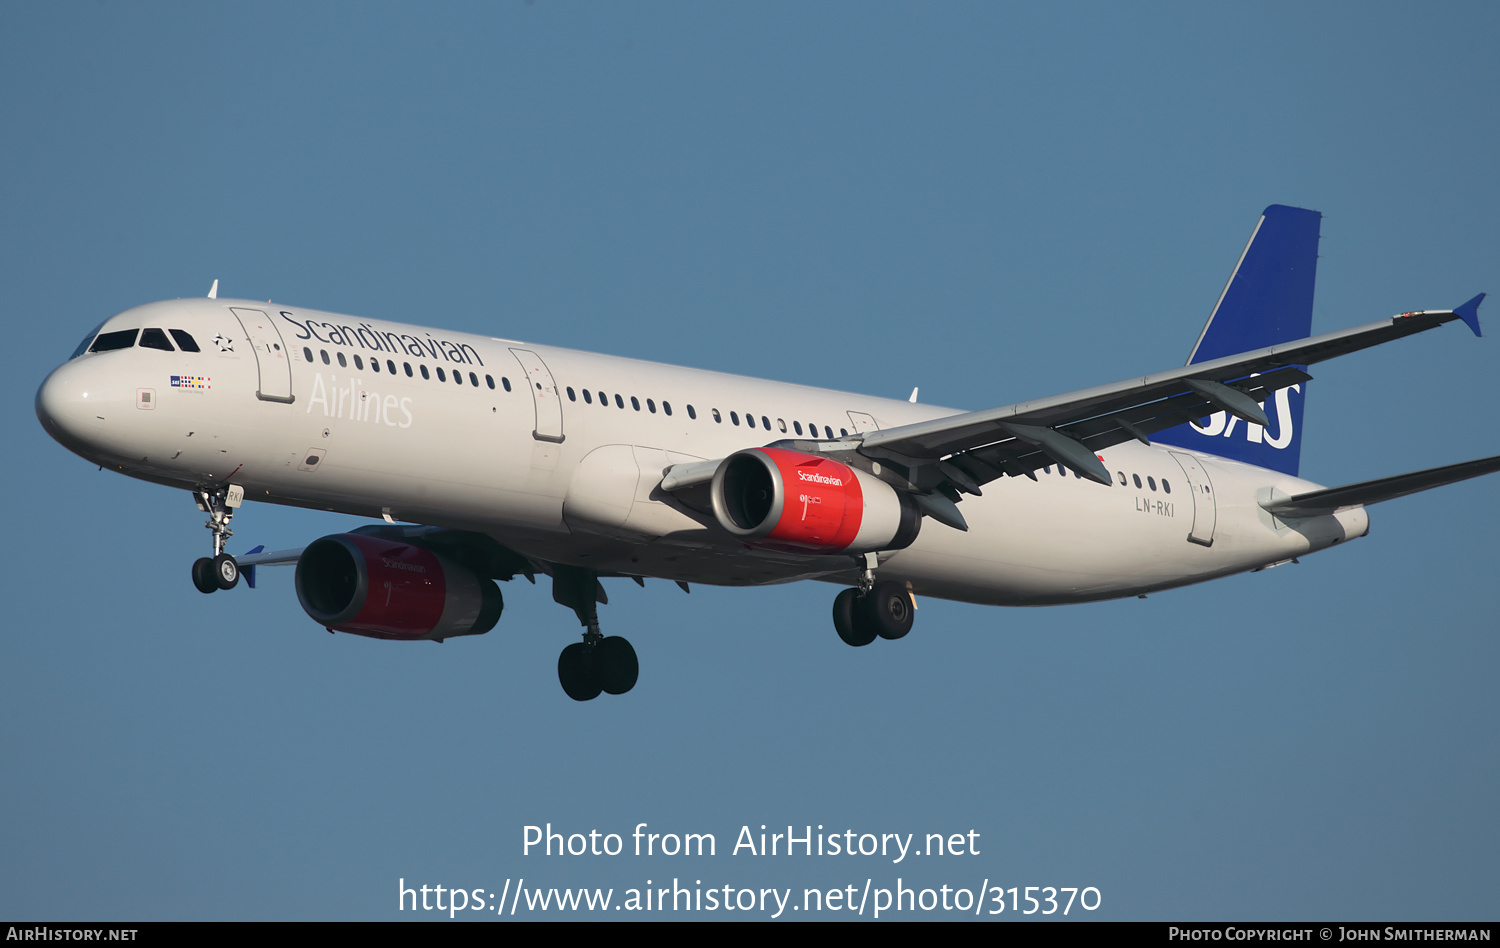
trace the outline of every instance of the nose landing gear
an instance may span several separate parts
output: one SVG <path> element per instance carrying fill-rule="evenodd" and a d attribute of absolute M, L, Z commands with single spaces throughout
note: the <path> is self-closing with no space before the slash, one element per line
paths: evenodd
<path fill-rule="evenodd" d="M 234 557 L 224 551 L 228 538 L 234 534 L 228 525 L 243 498 L 243 489 L 235 484 L 225 487 L 198 489 L 194 494 L 198 507 L 210 515 L 204 526 L 212 532 L 214 555 L 196 560 L 191 569 L 193 584 L 198 590 L 206 594 L 222 589 L 231 589 L 239 582 L 239 567 Z"/>
<path fill-rule="evenodd" d="M 558 603 L 573 608 L 585 629 L 582 642 L 576 642 L 563 649 L 558 661 L 558 677 L 564 692 L 576 701 L 589 701 L 601 694 L 623 694 L 631 690 L 638 679 L 639 665 L 635 651 L 627 639 L 619 636 L 604 636 L 599 629 L 597 602 L 608 602 L 595 573 L 589 570 L 558 565 L 554 569 L 553 596 Z"/>

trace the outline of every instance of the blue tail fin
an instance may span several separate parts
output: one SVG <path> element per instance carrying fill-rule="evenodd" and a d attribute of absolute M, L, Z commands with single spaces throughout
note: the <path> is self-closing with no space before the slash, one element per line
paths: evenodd
<path fill-rule="evenodd" d="M 1310 336 L 1321 213 L 1274 204 L 1266 208 L 1188 360 L 1190 365 Z M 1153 440 L 1296 475 L 1298 471 L 1305 384 L 1281 390 L 1264 406 L 1273 423 L 1270 428 L 1253 425 L 1222 412 L 1208 418 L 1205 425 L 1187 424 L 1158 433 Z"/>

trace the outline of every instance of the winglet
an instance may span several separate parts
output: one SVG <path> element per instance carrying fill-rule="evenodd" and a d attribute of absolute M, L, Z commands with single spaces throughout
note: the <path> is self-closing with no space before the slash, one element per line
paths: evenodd
<path fill-rule="evenodd" d="M 207 298 L 216 300 L 218 288 L 218 279 L 214 279 L 213 283 L 207 295 Z"/>
<path fill-rule="evenodd" d="M 255 578 L 256 566 L 249 566 L 241 569 L 241 573 L 246 581 L 248 588 L 255 589 Z M 264 545 L 258 545 L 243 555 L 249 556 L 260 553 L 264 551 Z"/>
<path fill-rule="evenodd" d="M 1477 314 L 1478 307 L 1487 294 L 1481 293 L 1452 311 L 1470 327 L 1476 337 L 1482 336 Z"/>

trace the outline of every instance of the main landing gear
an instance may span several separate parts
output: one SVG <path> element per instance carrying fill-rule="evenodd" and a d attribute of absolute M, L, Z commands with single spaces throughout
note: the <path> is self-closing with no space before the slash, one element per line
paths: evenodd
<path fill-rule="evenodd" d="M 635 651 L 627 639 L 619 636 L 605 636 L 600 632 L 597 611 L 597 602 L 608 602 L 594 572 L 589 570 L 558 565 L 554 567 L 553 596 L 558 603 L 573 608 L 585 629 L 582 642 L 576 642 L 563 649 L 558 661 L 558 677 L 565 694 L 577 701 L 590 701 L 601 693 L 624 694 L 633 688 L 638 678 L 639 666 Z"/>
<path fill-rule="evenodd" d="M 195 490 L 195 500 L 200 509 L 208 513 L 210 518 L 204 525 L 212 532 L 214 556 L 197 559 L 193 564 L 191 572 L 194 586 L 205 594 L 234 587 L 239 581 L 239 567 L 234 557 L 223 551 L 228 539 L 234 532 L 227 527 L 243 494 L 238 487 Z"/>
<path fill-rule="evenodd" d="M 904 583 L 893 581 L 874 581 L 874 571 L 876 564 L 874 554 L 869 554 L 862 558 L 863 567 L 858 588 L 848 588 L 838 593 L 833 606 L 833 621 L 839 637 L 848 645 L 858 647 L 870 644 L 878 637 L 893 640 L 902 638 L 911 630 L 914 620 L 914 602 Z"/>

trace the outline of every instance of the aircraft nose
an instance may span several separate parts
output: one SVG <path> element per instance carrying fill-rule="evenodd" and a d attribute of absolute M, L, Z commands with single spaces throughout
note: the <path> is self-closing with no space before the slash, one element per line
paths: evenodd
<path fill-rule="evenodd" d="M 66 363 L 56 369 L 44 380 L 37 393 L 35 401 L 36 414 L 43 427 L 54 439 L 71 448 L 87 445 L 90 435 L 99 431 L 106 420 L 98 416 L 107 414 L 97 392 L 91 391 L 87 375 L 78 363 Z"/>

